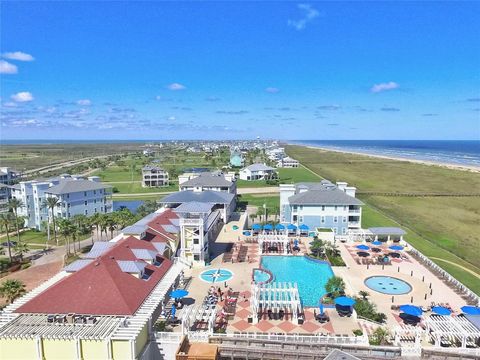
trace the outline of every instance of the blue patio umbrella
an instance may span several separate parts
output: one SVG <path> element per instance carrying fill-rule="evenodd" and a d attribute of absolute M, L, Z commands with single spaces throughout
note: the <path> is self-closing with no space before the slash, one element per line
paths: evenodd
<path fill-rule="evenodd" d="M 445 307 L 439 306 L 435 306 L 433 307 L 432 308 L 432 312 L 439 315 L 447 316 L 451 314 L 451 310 Z"/>
<path fill-rule="evenodd" d="M 393 245 L 388 248 L 395 251 L 399 251 L 404 249 L 404 247 L 400 245 Z"/>
<path fill-rule="evenodd" d="M 267 224 L 263 226 L 263 229 L 266 230 L 270 231 L 273 230 L 273 226 L 271 224 Z"/>
<path fill-rule="evenodd" d="M 415 316 L 417 316 L 418 317 L 422 315 L 423 311 L 420 307 L 412 305 L 408 305 L 401 305 L 399 310 L 408 315 Z"/>
<path fill-rule="evenodd" d="M 370 249 L 370 247 L 366 245 L 362 244 L 356 246 L 357 249 L 365 251 Z"/>
<path fill-rule="evenodd" d="M 174 318 L 176 313 L 176 309 L 175 305 L 172 305 L 171 311 L 171 315 L 173 319 Z"/>
<path fill-rule="evenodd" d="M 175 299 L 182 298 L 188 295 L 189 294 L 188 291 L 182 289 L 178 289 L 176 290 L 175 290 L 170 293 L 170 297 L 175 298 Z"/>
<path fill-rule="evenodd" d="M 377 241 L 373 241 L 372 244 L 372 245 L 377 246 L 379 246 L 383 244 L 381 241 L 375 240 Z"/>
<path fill-rule="evenodd" d="M 335 298 L 335 303 L 336 305 L 345 306 L 352 306 L 357 302 L 353 299 L 348 297 L 342 296 L 340 297 Z"/>
<path fill-rule="evenodd" d="M 297 226 L 296 226 L 293 224 L 289 224 L 287 227 L 288 230 L 297 230 Z"/>
<path fill-rule="evenodd" d="M 261 230 L 262 228 L 263 227 L 259 224 L 253 224 L 252 226 L 252 230 Z"/>
<path fill-rule="evenodd" d="M 299 227 L 300 230 L 304 231 L 308 231 L 309 229 L 309 227 L 305 224 L 301 224 Z"/>
<path fill-rule="evenodd" d="M 480 315 L 480 307 L 470 306 L 464 306 L 462 307 L 461 308 L 462 312 L 469 315 Z"/>
<path fill-rule="evenodd" d="M 324 312 L 324 308 L 323 303 L 320 303 L 319 308 L 320 314 L 323 314 Z"/>
<path fill-rule="evenodd" d="M 251 234 L 251 232 L 249 231 L 243 231 L 243 235 L 246 236 L 250 236 Z"/>
<path fill-rule="evenodd" d="M 275 230 L 285 230 L 285 226 L 281 224 L 277 224 L 275 227 Z"/>

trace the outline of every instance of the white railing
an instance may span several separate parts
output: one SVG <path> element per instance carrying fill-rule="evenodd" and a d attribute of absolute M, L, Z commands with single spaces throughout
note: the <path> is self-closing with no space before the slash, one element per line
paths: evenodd
<path fill-rule="evenodd" d="M 322 334 L 314 335 L 286 334 L 270 333 L 227 333 L 223 334 L 216 334 L 210 335 L 214 338 L 219 338 L 223 337 L 232 338 L 237 338 L 257 340 L 263 340 L 287 342 L 301 342 L 306 343 L 329 344 L 346 344 L 365 345 L 369 345 L 368 339 L 368 335 L 356 336 L 350 336 L 320 335 Z"/>
<path fill-rule="evenodd" d="M 463 354 L 466 355 L 475 355 L 479 357 L 480 359 L 480 349 L 478 348 L 462 348 L 454 347 L 456 348 L 450 347 L 451 348 L 432 346 L 434 347 L 425 347 L 424 350 L 429 351 L 434 351 L 446 353 L 453 353 L 457 355 Z"/>
<path fill-rule="evenodd" d="M 171 332 L 154 332 L 154 334 L 156 342 L 163 343 L 179 344 L 181 341 L 183 336 L 181 333 Z"/>
<path fill-rule="evenodd" d="M 413 344 L 409 345 L 402 344 L 401 348 L 400 346 L 401 352 L 401 356 L 404 357 L 402 356 L 409 357 L 407 356 L 414 357 L 420 357 L 422 354 L 422 349 L 421 345 L 417 344 Z"/>

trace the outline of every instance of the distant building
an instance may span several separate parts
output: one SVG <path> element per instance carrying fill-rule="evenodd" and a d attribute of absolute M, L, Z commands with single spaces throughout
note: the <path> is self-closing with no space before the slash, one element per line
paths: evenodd
<path fill-rule="evenodd" d="M 266 154 L 270 160 L 275 161 L 281 160 L 285 155 L 284 148 L 278 147 L 274 147 L 270 149 L 268 149 L 266 150 Z"/>
<path fill-rule="evenodd" d="M 244 160 L 242 154 L 238 149 L 235 149 L 231 151 L 230 160 L 230 165 L 234 167 L 239 167 L 243 166 Z"/>
<path fill-rule="evenodd" d="M 150 156 L 154 156 L 155 153 L 154 150 L 148 148 L 143 150 L 143 155 L 148 157 Z"/>
<path fill-rule="evenodd" d="M 72 175 L 64 174 L 57 178 L 48 179 L 43 181 L 36 180 L 28 181 L 22 181 L 18 184 L 12 186 L 12 196 L 22 201 L 23 206 L 18 211 L 19 216 L 25 217 L 25 226 L 42 230 L 43 222 L 48 220 L 48 215 L 49 209 L 44 206 L 45 199 L 49 197 L 55 197 L 59 199 L 59 203 L 54 211 L 56 218 L 65 218 L 67 219 L 79 214 L 87 216 L 91 216 L 97 213 L 107 213 L 112 212 L 111 190 L 111 186 L 102 184 L 99 177 L 95 176 L 89 177 L 87 181 L 83 177 Z"/>
<path fill-rule="evenodd" d="M 0 213 L 8 212 L 8 200 L 11 196 L 11 187 L 17 179 L 18 178 L 18 174 L 8 167 L 0 167 Z"/>
<path fill-rule="evenodd" d="M 155 166 L 147 165 L 142 168 L 142 187 L 163 187 L 169 185 L 169 175 L 167 171 L 162 168 Z"/>
<path fill-rule="evenodd" d="M 239 179 L 244 180 L 250 181 L 253 180 L 261 180 L 275 178 L 277 174 L 275 168 L 262 164 L 256 163 L 258 164 L 253 164 L 246 167 L 240 170 Z"/>
<path fill-rule="evenodd" d="M 234 172 L 225 174 L 221 172 L 204 172 L 200 173 L 187 173 L 183 174 L 178 177 L 179 183 L 179 190 L 182 191 L 189 190 L 198 192 L 199 191 L 222 191 L 231 193 L 236 195 L 236 180 Z"/>
<path fill-rule="evenodd" d="M 296 160 L 290 157 L 285 157 L 278 161 L 277 166 L 277 167 L 284 168 L 297 168 L 299 165 L 299 161 Z"/>
<path fill-rule="evenodd" d="M 336 235 L 346 235 L 349 229 L 359 229 L 361 226 L 362 202 L 355 197 L 356 188 L 347 186 L 348 184 L 344 182 L 337 182 L 336 185 L 327 180 L 316 183 L 280 184 L 280 220 L 282 223 L 305 224 L 312 230 L 316 228 L 332 229 Z"/>

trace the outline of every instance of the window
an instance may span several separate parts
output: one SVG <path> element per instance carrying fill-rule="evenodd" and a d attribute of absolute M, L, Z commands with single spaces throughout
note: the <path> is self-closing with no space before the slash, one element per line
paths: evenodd
<path fill-rule="evenodd" d="M 321 209 L 323 211 L 325 211 L 325 206 L 322 206 Z"/>
<path fill-rule="evenodd" d="M 199 261 L 200 259 L 200 255 L 195 255 L 193 256 L 194 260 L 195 261 Z"/>
<path fill-rule="evenodd" d="M 293 211 L 297 211 L 297 205 L 294 205 L 293 207 Z"/>
<path fill-rule="evenodd" d="M 345 235 L 347 230 L 346 228 L 342 228 L 342 234 Z"/>
<path fill-rule="evenodd" d="M 84 192 L 84 196 L 87 196 L 87 192 Z"/>
<path fill-rule="evenodd" d="M 344 211 L 347 211 L 347 206 L 345 206 L 343 207 Z"/>
<path fill-rule="evenodd" d="M 343 217 L 343 223 L 346 223 L 347 221 L 347 217 Z"/>
<path fill-rule="evenodd" d="M 85 210 L 85 215 L 88 215 L 88 210 Z"/>
<path fill-rule="evenodd" d="M 299 216 L 299 222 L 303 222 L 303 216 Z"/>
<path fill-rule="evenodd" d="M 93 194 L 96 194 L 96 190 L 95 191 L 94 189 Z"/>
<path fill-rule="evenodd" d="M 84 201 L 84 205 L 87 206 L 88 202 L 86 201 Z"/>
<path fill-rule="evenodd" d="M 334 223 L 337 223 L 338 222 L 338 218 L 336 215 L 334 218 Z"/>
<path fill-rule="evenodd" d="M 94 211 L 94 213 L 97 213 L 97 208 L 95 208 Z"/>
<path fill-rule="evenodd" d="M 297 222 L 297 218 L 298 219 L 297 215 L 293 215 L 293 222 Z"/>
<path fill-rule="evenodd" d="M 335 206 L 334 210 L 337 211 L 338 210 L 338 206 Z"/>
<path fill-rule="evenodd" d="M 325 216 L 322 216 L 321 219 L 321 223 L 325 223 Z"/>
<path fill-rule="evenodd" d="M 299 208 L 299 210 L 303 210 L 303 205 L 300 205 Z"/>
<path fill-rule="evenodd" d="M 193 239 L 193 243 L 196 245 L 200 244 L 199 243 L 199 239 Z"/>

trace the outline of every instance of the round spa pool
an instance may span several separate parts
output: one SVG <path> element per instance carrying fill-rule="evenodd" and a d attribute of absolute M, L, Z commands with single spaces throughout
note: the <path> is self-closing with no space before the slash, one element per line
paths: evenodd
<path fill-rule="evenodd" d="M 366 279 L 364 283 L 369 288 L 373 290 L 384 294 L 393 295 L 398 295 L 405 294 L 409 293 L 412 289 L 411 285 L 405 281 L 397 278 L 386 276 L 373 276 Z"/>
<path fill-rule="evenodd" d="M 233 277 L 233 273 L 229 270 L 225 269 L 218 268 L 220 269 L 215 269 L 207 270 L 201 273 L 200 277 L 203 281 L 211 283 L 224 282 L 229 280 Z"/>

